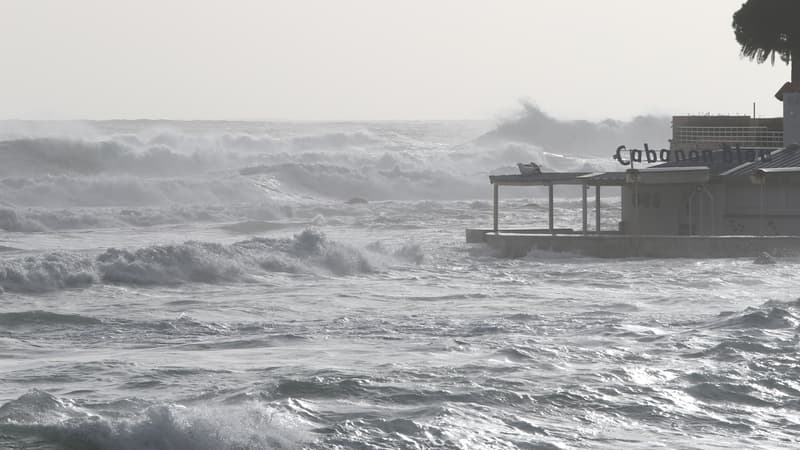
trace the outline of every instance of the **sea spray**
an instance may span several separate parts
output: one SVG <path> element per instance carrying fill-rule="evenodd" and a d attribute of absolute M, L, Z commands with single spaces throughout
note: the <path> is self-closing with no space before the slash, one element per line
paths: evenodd
<path fill-rule="evenodd" d="M 585 120 L 562 120 L 554 118 L 530 102 L 521 102 L 522 110 L 512 117 L 500 122 L 496 127 L 479 138 L 478 142 L 486 144 L 502 142 L 517 142 L 534 144 L 547 151 L 577 155 L 593 156 L 610 155 L 617 146 L 627 142 L 638 145 L 647 141 L 659 148 L 667 146 L 670 135 L 670 118 L 650 115 L 636 117 L 629 121 L 606 120 L 594 122 Z"/>

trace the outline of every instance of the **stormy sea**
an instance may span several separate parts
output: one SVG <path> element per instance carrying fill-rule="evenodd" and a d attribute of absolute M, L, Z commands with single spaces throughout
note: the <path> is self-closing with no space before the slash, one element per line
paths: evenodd
<path fill-rule="evenodd" d="M 528 104 L 516 115 L 485 121 L 331 122 L 0 121 L 0 449 L 337 449 L 796 448 L 800 443 L 800 293 L 796 289 L 800 259 L 782 258 L 767 266 L 743 259 L 601 259 L 533 251 L 523 258 L 505 259 L 481 245 L 465 244 L 464 228 L 489 227 L 492 211 L 488 174 L 516 173 L 516 162 L 536 162 L 545 170 L 605 171 L 616 167 L 611 155 L 618 144 L 664 146 L 670 133 L 668 117 L 638 117 L 628 121 L 559 121 Z M 546 226 L 547 192 L 530 188 L 503 192 L 501 225 Z M 580 193 L 556 189 L 556 226 L 580 228 Z M 603 226 L 616 228 L 620 210 L 618 191 L 603 196 Z"/>

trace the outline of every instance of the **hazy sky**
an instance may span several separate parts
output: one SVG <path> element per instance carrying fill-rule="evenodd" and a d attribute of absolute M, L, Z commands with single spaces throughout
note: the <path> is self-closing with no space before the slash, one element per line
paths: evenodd
<path fill-rule="evenodd" d="M 755 100 L 759 115 L 781 115 L 781 104 L 772 96 L 791 73 L 784 63 L 760 65 L 740 58 L 731 27 L 731 16 L 744 0 L 518 0 L 469 1 L 465 0 L 135 0 L 0 0 L 0 118 L 50 118 L 293 119 L 432 119 L 493 118 L 515 110 L 520 99 L 528 99 L 555 116 L 565 118 L 627 118 L 640 113 L 750 113 Z"/>

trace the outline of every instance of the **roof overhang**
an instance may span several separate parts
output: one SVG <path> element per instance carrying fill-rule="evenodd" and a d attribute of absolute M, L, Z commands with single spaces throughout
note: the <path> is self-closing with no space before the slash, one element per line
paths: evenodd
<path fill-rule="evenodd" d="M 750 176 L 751 182 L 755 184 L 764 184 L 768 182 L 795 183 L 800 183 L 800 167 L 781 167 L 779 168 L 763 168 L 755 169 Z"/>
<path fill-rule="evenodd" d="M 581 180 L 583 184 L 594 186 L 623 186 L 626 182 L 626 172 L 596 172 L 583 175 L 578 177 L 578 180 Z"/>
<path fill-rule="evenodd" d="M 626 183 L 653 184 L 671 184 L 708 183 L 711 177 L 709 168 L 705 166 L 695 166 L 691 167 L 673 167 L 637 169 L 631 169 L 626 172 Z"/>
<path fill-rule="evenodd" d="M 510 186 L 537 186 L 560 185 L 580 185 L 585 183 L 578 178 L 588 173 L 584 172 L 545 172 L 531 175 L 521 175 L 517 174 L 507 175 L 493 175 L 489 177 L 491 184 Z"/>
<path fill-rule="evenodd" d="M 696 184 L 708 183 L 711 178 L 710 169 L 704 165 L 694 167 L 660 167 L 641 169 L 631 169 L 625 172 L 597 172 L 593 173 L 573 172 L 548 172 L 530 175 L 496 175 L 490 176 L 490 183 L 502 186 L 537 186 L 562 185 L 621 186 L 634 183 L 645 184 Z"/>

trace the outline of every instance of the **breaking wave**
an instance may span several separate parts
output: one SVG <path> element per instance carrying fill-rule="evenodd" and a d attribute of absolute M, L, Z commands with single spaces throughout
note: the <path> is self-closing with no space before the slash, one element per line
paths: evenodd
<path fill-rule="evenodd" d="M 279 139 L 266 134 L 258 136 L 245 133 L 237 134 L 223 133 L 199 135 L 193 135 L 178 131 L 160 133 L 146 138 L 138 135 L 116 134 L 110 136 L 60 137 L 56 136 L 19 138 L 0 141 L 0 175 L 61 174 L 79 174 L 122 173 L 149 176 L 174 176 L 180 174 L 193 174 L 235 166 L 259 153 L 284 155 L 300 152 L 321 153 L 331 150 L 351 150 L 374 146 L 390 149 L 394 146 L 366 131 L 359 131 L 351 133 L 339 132 L 297 136 Z"/>
<path fill-rule="evenodd" d="M 0 141 L 0 176 L 128 174 L 142 176 L 166 176 L 171 177 L 203 173 L 242 166 L 263 157 L 291 159 L 299 153 L 306 161 L 325 157 L 326 152 L 352 151 L 372 147 L 392 150 L 396 146 L 364 130 L 352 132 L 333 132 L 276 138 L 268 134 L 230 133 L 217 130 L 198 135 L 185 130 L 157 130 L 145 129 L 136 134 L 86 135 L 79 137 L 54 135 L 15 137 Z"/>
<path fill-rule="evenodd" d="M 172 285 L 184 283 L 214 283 L 259 281 L 262 277 L 271 272 L 344 276 L 375 272 L 376 266 L 359 250 L 330 240 L 321 232 L 310 228 L 291 238 L 279 239 L 256 238 L 227 245 L 206 242 L 190 241 L 182 244 L 150 246 L 131 251 L 112 248 L 96 256 L 62 252 L 2 260 L 0 264 L 0 287 L 7 291 L 22 292 L 42 292 L 62 289 L 83 287 L 98 283 L 134 285 Z"/>
<path fill-rule="evenodd" d="M 271 449 L 296 448 L 308 439 L 307 432 L 301 428 L 302 423 L 287 410 L 262 403 L 252 402 L 229 405 L 204 404 L 187 406 L 176 404 L 139 405 L 136 401 L 123 402 L 124 409 L 114 404 L 109 411 L 97 411 L 79 405 L 67 398 L 57 397 L 44 391 L 34 390 L 0 407 L 0 445 L 38 444 L 44 443 L 66 448 L 119 449 L 123 450 L 148 448 L 155 449 Z"/>
<path fill-rule="evenodd" d="M 494 132 L 475 141 L 471 125 L 450 126 L 413 123 L 381 124 L 373 123 L 294 125 L 290 124 L 162 122 L 126 122 L 22 123 L 0 122 L 0 205 L 47 207 L 145 206 L 194 203 L 211 204 L 257 201 L 265 196 L 293 199 L 304 197 L 341 200 L 357 197 L 373 200 L 446 199 L 473 199 L 487 196 L 486 175 L 517 172 L 516 162 L 535 161 L 548 170 L 596 170 L 608 162 L 579 149 L 574 155 L 559 154 L 536 140 L 513 139 L 497 140 L 488 139 Z M 10 226 L 22 230 L 36 230 L 36 225 L 21 223 Z M 497 131 L 513 127 L 509 122 L 498 125 Z"/>

